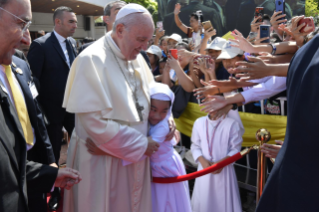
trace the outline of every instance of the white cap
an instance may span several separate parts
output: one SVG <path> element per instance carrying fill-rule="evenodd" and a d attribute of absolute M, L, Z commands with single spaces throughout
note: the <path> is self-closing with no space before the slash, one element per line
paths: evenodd
<path fill-rule="evenodd" d="M 159 58 L 160 60 L 162 57 L 162 51 L 159 47 L 155 45 L 151 45 L 147 50 L 146 52 L 152 54 L 157 55 Z"/>
<path fill-rule="evenodd" d="M 243 55 L 244 53 L 244 51 L 236 47 L 231 46 L 231 44 L 236 45 L 236 43 L 229 41 L 227 41 L 223 46 L 222 51 L 218 58 L 216 59 L 231 59 L 237 56 L 238 55 Z"/>
<path fill-rule="evenodd" d="M 182 42 L 182 37 L 180 35 L 173 33 L 172 35 L 167 38 L 167 40 L 172 39 L 178 42 L 178 43 Z"/>
<path fill-rule="evenodd" d="M 138 4 L 133 3 L 129 3 L 131 4 L 128 4 L 121 8 L 117 14 L 115 21 L 117 21 L 117 20 L 122 18 L 130 14 L 137 13 L 148 13 L 150 14 L 148 10 L 144 7 Z"/>
<path fill-rule="evenodd" d="M 219 37 L 216 37 L 208 46 L 206 49 L 206 50 L 209 49 L 218 50 L 222 50 L 223 45 L 227 42 L 227 40 L 223 38 Z"/>

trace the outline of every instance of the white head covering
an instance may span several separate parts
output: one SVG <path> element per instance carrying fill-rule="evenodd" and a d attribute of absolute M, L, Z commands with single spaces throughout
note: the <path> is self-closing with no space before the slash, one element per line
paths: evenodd
<path fill-rule="evenodd" d="M 169 112 L 168 112 L 166 117 L 168 117 L 169 118 L 171 116 L 172 108 L 174 102 L 175 96 L 173 92 L 168 86 L 168 85 L 162 83 L 152 82 L 150 85 L 150 98 L 153 99 L 164 101 L 171 101 L 171 104 Z"/>
<path fill-rule="evenodd" d="M 129 3 L 131 4 L 128 4 L 121 8 L 118 13 L 115 20 L 116 22 L 119 18 L 120 19 L 130 14 L 137 13 L 148 13 L 150 14 L 148 10 L 144 7 L 138 4 L 133 3 Z"/>
<path fill-rule="evenodd" d="M 155 45 L 151 45 L 147 50 L 146 52 L 152 54 L 157 55 L 160 60 L 162 57 L 162 51 L 159 47 Z"/>
<path fill-rule="evenodd" d="M 227 41 L 226 39 L 220 37 L 216 37 L 208 46 L 206 49 L 206 50 L 210 49 L 217 50 L 222 50 L 223 46 Z"/>
<path fill-rule="evenodd" d="M 217 59 L 231 59 L 237 56 L 238 55 L 243 55 L 244 53 L 244 51 L 239 48 L 231 46 L 231 44 L 236 45 L 236 43 L 229 41 L 227 41 L 223 46 L 222 51 L 221 53 Z"/>
<path fill-rule="evenodd" d="M 175 33 L 172 34 L 172 35 L 167 38 L 167 40 L 172 39 L 178 42 L 179 43 L 183 42 L 182 41 L 182 37 L 179 35 Z"/>

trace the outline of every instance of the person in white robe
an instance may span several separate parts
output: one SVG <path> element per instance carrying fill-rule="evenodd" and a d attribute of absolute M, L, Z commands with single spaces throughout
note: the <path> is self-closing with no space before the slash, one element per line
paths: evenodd
<path fill-rule="evenodd" d="M 67 165 L 83 173 L 83 183 L 64 193 L 64 212 L 136 212 L 152 210 L 151 187 L 151 177 L 149 157 L 142 159 L 145 155 L 149 156 L 157 151 L 159 144 L 147 137 L 149 107 L 150 103 L 149 92 L 149 85 L 153 80 L 152 74 L 143 57 L 139 53 L 141 49 L 146 50 L 148 41 L 153 37 L 154 25 L 150 13 L 142 6 L 135 4 L 128 4 L 118 12 L 112 31 L 91 45 L 77 57 L 72 66 L 68 78 L 63 105 L 68 112 L 75 113 L 75 127 L 68 150 Z M 88 140 L 92 141 L 97 148 L 102 151 L 100 155 L 88 150 L 87 145 Z M 122 160 L 132 162 L 128 165 L 123 167 Z"/>
<path fill-rule="evenodd" d="M 229 117 L 213 120 L 208 116 L 197 119 L 194 124 L 191 138 L 192 142 L 191 149 L 194 159 L 198 164 L 198 170 L 201 170 L 210 166 L 228 157 L 230 157 L 241 151 L 242 136 L 244 131 L 241 126 L 240 121 Z M 196 178 L 192 198 L 192 208 L 193 212 L 240 212 L 242 211 L 238 185 L 233 163 L 223 168 L 212 173 Z"/>
<path fill-rule="evenodd" d="M 153 177 L 174 177 L 184 175 L 186 174 L 185 167 L 179 154 L 174 149 L 176 142 L 175 138 L 168 141 L 165 140 L 165 136 L 169 131 L 168 119 L 171 117 L 171 112 L 175 97 L 174 94 L 166 84 L 157 83 L 153 83 L 150 85 L 151 109 L 149 116 L 150 129 L 149 130 L 149 135 L 152 139 L 160 144 L 159 150 L 150 157 L 152 174 Z M 169 184 L 151 183 L 152 189 L 152 200 L 153 208 L 152 212 L 191 212 L 191 208 L 189 192 L 188 181 Z"/>

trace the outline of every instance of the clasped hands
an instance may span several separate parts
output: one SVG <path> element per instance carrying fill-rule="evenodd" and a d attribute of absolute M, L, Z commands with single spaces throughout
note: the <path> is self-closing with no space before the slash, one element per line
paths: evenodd
<path fill-rule="evenodd" d="M 82 178 L 79 172 L 75 170 L 68 167 L 67 168 L 63 168 L 58 170 L 58 173 L 55 182 L 55 187 L 60 187 L 69 190 L 71 189 L 73 185 L 78 184 L 82 179 Z"/>
<path fill-rule="evenodd" d="M 207 160 L 202 156 L 201 155 L 198 159 L 198 160 L 200 163 L 203 169 L 205 169 L 215 164 L 215 163 Z M 213 172 L 211 173 L 213 174 L 218 174 L 224 169 L 222 168 L 217 170 Z M 215 162 L 217 163 L 219 162 Z"/>

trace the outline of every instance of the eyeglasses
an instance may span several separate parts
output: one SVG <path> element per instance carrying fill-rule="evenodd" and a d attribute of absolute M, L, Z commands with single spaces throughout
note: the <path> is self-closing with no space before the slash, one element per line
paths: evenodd
<path fill-rule="evenodd" d="M 21 24 L 21 28 L 23 33 L 27 30 L 28 30 L 32 22 L 30 21 L 27 22 L 20 18 L 8 11 L 1 7 L 0 8 L 0 9 L 10 14 L 16 18 L 22 21 L 23 23 Z"/>

